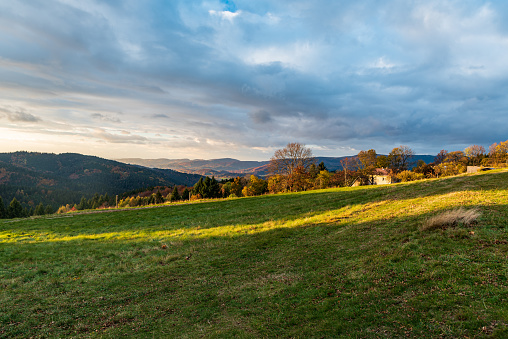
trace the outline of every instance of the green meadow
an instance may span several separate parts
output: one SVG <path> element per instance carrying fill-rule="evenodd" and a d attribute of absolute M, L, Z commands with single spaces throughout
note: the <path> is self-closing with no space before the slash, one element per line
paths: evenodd
<path fill-rule="evenodd" d="M 222 200 L 102 213 L 57 215 L 38 218 L 0 221 L 0 338 L 98 337 L 102 338 L 139 337 L 223 338 L 232 337 L 249 338 L 272 337 L 319 338 L 354 337 L 369 338 L 390 337 L 508 337 L 508 171 L 494 172 L 384 186 L 345 188 Z M 457 222 L 431 228 L 425 227 L 429 218 L 460 208 L 466 210 L 477 209 L 479 216 L 471 223 Z"/>

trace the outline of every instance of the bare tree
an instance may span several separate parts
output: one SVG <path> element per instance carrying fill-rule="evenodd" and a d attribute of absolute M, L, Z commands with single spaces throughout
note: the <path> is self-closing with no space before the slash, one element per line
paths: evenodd
<path fill-rule="evenodd" d="M 350 173 L 357 170 L 359 166 L 359 161 L 357 157 L 346 157 L 342 159 L 341 158 L 340 163 L 344 172 L 344 186 L 348 186 L 348 172 Z"/>
<path fill-rule="evenodd" d="M 298 143 L 288 143 L 286 147 L 276 151 L 270 160 L 269 167 L 270 173 L 274 175 L 277 174 L 289 176 L 293 175 L 298 168 L 305 171 L 308 171 L 311 165 L 315 163 L 315 159 L 310 149 L 305 147 L 305 145 Z"/>
<path fill-rule="evenodd" d="M 435 156 L 434 160 L 434 164 L 437 165 L 441 164 L 446 158 L 448 153 L 448 151 L 443 149 Z"/>
<path fill-rule="evenodd" d="M 282 176 L 286 189 L 291 191 L 296 190 L 305 190 L 307 186 L 306 184 L 309 174 L 310 165 L 315 165 L 315 160 L 310 149 L 299 143 L 290 143 L 284 148 L 276 151 L 272 157 L 269 164 L 269 171 L 274 176 Z"/>

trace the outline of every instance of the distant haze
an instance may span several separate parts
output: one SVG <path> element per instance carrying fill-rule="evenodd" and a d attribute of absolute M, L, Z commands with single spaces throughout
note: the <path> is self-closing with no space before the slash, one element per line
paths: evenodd
<path fill-rule="evenodd" d="M 33 1 L 0 1 L 0 151 L 76 152 L 110 158 L 193 158 L 210 159 L 230 157 L 245 160 L 265 160 L 290 141 L 306 144 L 318 156 L 341 157 L 373 148 L 381 155 L 400 145 L 408 145 L 418 154 L 437 154 L 441 149 L 462 150 L 471 144 L 488 145 L 507 139 L 508 108 L 508 5 L 506 1 L 452 0 L 323 1 L 171 0 L 124 1 L 35 0 Z"/>

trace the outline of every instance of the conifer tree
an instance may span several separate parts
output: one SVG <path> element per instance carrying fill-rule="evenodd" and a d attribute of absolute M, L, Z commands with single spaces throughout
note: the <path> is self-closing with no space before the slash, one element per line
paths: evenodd
<path fill-rule="evenodd" d="M 327 171 L 327 169 L 323 161 L 321 161 L 318 166 L 318 168 L 317 168 L 319 172 L 323 171 Z"/>
<path fill-rule="evenodd" d="M 0 219 L 8 218 L 7 217 L 7 211 L 4 204 L 2 197 L 0 195 Z"/>
<path fill-rule="evenodd" d="M 181 198 L 184 200 L 189 200 L 190 194 L 189 189 L 188 191 L 187 186 L 182 193 Z"/>
<path fill-rule="evenodd" d="M 22 206 L 16 198 L 13 198 L 13 199 L 10 204 L 8 210 L 8 217 L 11 218 L 18 218 L 23 217 L 23 208 Z"/>
<path fill-rule="evenodd" d="M 212 197 L 210 193 L 212 182 L 212 180 L 207 176 L 204 181 L 203 184 L 203 190 L 202 194 L 203 198 L 210 198 Z"/>
<path fill-rule="evenodd" d="M 33 214 L 37 216 L 42 215 L 46 214 L 45 213 L 44 207 L 42 201 L 41 203 L 37 205 Z"/>
<path fill-rule="evenodd" d="M 160 191 L 161 190 L 157 190 L 157 192 L 154 197 L 154 200 L 155 204 L 159 204 L 164 202 L 163 196 L 162 195 Z"/>
<path fill-rule="evenodd" d="M 220 186 L 217 180 L 216 180 L 213 175 L 211 181 L 210 179 L 210 183 L 209 192 L 210 198 L 218 198 L 221 196 L 220 187 Z"/>
<path fill-rule="evenodd" d="M 84 210 L 89 208 L 88 205 L 87 199 L 83 196 L 82 197 L 79 204 L 77 205 L 77 209 L 80 210 Z"/>
<path fill-rule="evenodd" d="M 194 195 L 198 195 L 199 193 L 203 198 L 204 186 L 203 178 L 200 178 L 199 180 L 194 186 L 192 190 L 192 194 Z"/>
<path fill-rule="evenodd" d="M 170 197 L 170 200 L 171 202 L 180 200 L 181 198 L 178 192 L 178 188 L 175 186 L 173 191 Z"/>

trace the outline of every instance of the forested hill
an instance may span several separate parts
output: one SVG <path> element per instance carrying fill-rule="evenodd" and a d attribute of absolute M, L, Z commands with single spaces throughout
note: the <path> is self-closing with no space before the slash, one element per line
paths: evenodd
<path fill-rule="evenodd" d="M 90 197 L 96 193 L 113 195 L 136 189 L 154 186 L 193 185 L 200 179 L 199 175 L 182 173 L 168 169 L 156 169 L 126 164 L 93 156 L 70 153 L 56 154 L 25 152 L 17 152 L 13 153 L 0 153 L 0 195 L 6 204 L 14 197 L 24 205 L 34 206 L 41 202 L 55 207 L 69 203 L 77 203 L 82 196 Z"/>

